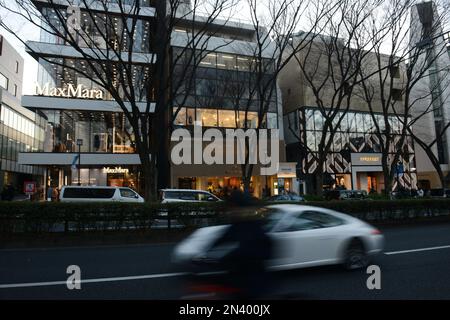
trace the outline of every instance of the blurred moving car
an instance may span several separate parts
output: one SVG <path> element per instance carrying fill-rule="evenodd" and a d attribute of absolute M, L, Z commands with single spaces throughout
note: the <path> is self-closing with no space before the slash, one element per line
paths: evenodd
<path fill-rule="evenodd" d="M 289 194 L 275 195 L 265 200 L 268 202 L 292 202 L 296 203 L 305 201 L 305 199 L 301 196 L 297 195 L 293 193 L 287 193 Z"/>
<path fill-rule="evenodd" d="M 102 187 L 94 186 L 63 186 L 61 190 L 59 198 L 61 202 L 108 202 L 112 201 L 123 202 L 128 202 L 143 203 L 144 199 L 137 193 L 133 190 L 127 187 L 110 187 L 106 186 Z"/>
<path fill-rule="evenodd" d="M 363 190 L 327 190 L 322 194 L 324 194 L 324 198 L 328 200 L 362 200 L 367 198 L 368 196 L 367 191 Z"/>
<path fill-rule="evenodd" d="M 200 190 L 188 189 L 160 189 L 160 197 L 161 203 L 187 202 L 212 202 L 223 201 L 214 195 L 209 192 Z"/>
<path fill-rule="evenodd" d="M 272 205 L 263 209 L 264 225 L 265 232 L 269 235 L 273 242 L 274 253 L 268 264 L 269 270 L 282 270 L 336 264 L 342 264 L 348 269 L 357 269 L 367 266 L 371 257 L 383 251 L 384 238 L 380 231 L 372 226 L 358 219 L 345 214 L 327 209 L 309 206 L 288 204 L 282 205 Z M 203 261 L 218 261 L 236 248 L 233 241 L 215 246 L 216 241 L 225 234 L 230 225 L 222 225 L 202 228 L 198 229 L 186 239 L 177 245 L 173 253 L 173 262 L 187 264 Z"/>

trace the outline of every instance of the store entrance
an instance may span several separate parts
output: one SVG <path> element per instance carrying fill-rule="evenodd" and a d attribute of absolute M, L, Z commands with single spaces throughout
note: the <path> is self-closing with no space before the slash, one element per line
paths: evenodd
<path fill-rule="evenodd" d="M 378 189 L 378 183 L 376 174 L 368 174 L 367 179 L 367 189 L 369 193 L 376 193 Z"/>

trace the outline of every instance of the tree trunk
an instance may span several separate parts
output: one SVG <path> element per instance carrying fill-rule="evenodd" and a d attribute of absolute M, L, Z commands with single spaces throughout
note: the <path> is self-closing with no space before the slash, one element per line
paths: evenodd
<path fill-rule="evenodd" d="M 153 172 L 153 176 L 156 180 L 158 189 L 170 187 L 170 164 L 169 160 L 170 144 L 170 114 L 172 111 L 172 107 L 169 102 L 169 89 L 170 83 L 169 68 L 171 57 L 169 53 L 170 45 L 170 37 L 168 37 L 169 29 L 169 21 L 167 15 L 167 5 L 166 1 L 157 1 L 155 7 L 158 17 L 156 25 L 158 31 L 155 36 L 154 46 L 154 50 L 158 58 L 154 77 L 156 81 L 155 85 L 156 99 L 155 117 L 153 118 L 151 135 L 153 135 L 152 140 L 154 143 L 153 147 L 155 159 L 156 172 Z"/>
<path fill-rule="evenodd" d="M 156 201 L 157 196 L 155 188 L 155 171 L 154 160 L 150 159 L 149 152 L 140 152 L 139 155 L 141 163 L 141 169 L 143 177 L 144 187 L 144 198 L 146 202 L 152 201 Z"/>
<path fill-rule="evenodd" d="M 315 194 L 318 196 L 322 196 L 323 194 L 323 180 L 324 176 L 323 169 L 323 164 L 322 166 L 318 166 L 318 169 L 314 176 L 315 176 Z"/>

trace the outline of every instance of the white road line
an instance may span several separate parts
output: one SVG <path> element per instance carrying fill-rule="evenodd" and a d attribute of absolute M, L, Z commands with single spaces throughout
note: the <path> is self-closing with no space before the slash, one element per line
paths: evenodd
<path fill-rule="evenodd" d="M 147 279 L 160 278 L 181 276 L 187 274 L 184 272 L 180 272 L 176 273 L 171 273 L 155 274 L 135 276 L 117 277 L 107 278 L 85 279 L 80 281 L 81 284 L 86 283 L 95 283 L 108 282 L 125 281 Z M 64 285 L 68 282 L 64 281 L 54 281 L 50 282 L 43 282 L 27 283 L 5 284 L 0 284 L 0 289 L 27 287 L 51 286 L 60 285 Z"/>
<path fill-rule="evenodd" d="M 188 274 L 185 272 L 178 272 L 176 273 L 169 273 L 155 274 L 135 276 L 115 277 L 107 278 L 103 278 L 85 279 L 80 281 L 81 284 L 86 283 L 95 283 L 108 282 L 125 281 L 136 280 L 149 279 L 181 276 Z M 53 281 L 51 282 L 42 282 L 26 283 L 4 284 L 0 284 L 0 289 L 27 287 L 51 286 L 62 285 L 66 285 L 67 281 Z M 436 250 L 445 249 L 450 249 L 450 244 L 445 246 L 441 246 L 408 250 L 385 252 L 384 255 L 392 255 L 410 253 L 416 252 Z M 207 272 L 203 273 L 204 275 L 211 274 L 217 274 L 224 273 L 224 271 L 220 271 L 216 272 Z"/>
<path fill-rule="evenodd" d="M 440 246 L 425 248 L 416 249 L 408 250 L 397 251 L 389 252 L 385 252 L 386 255 L 390 255 L 401 254 L 417 252 L 426 251 L 436 250 L 445 249 L 449 249 L 450 247 L 450 245 L 445 245 L 447 246 Z"/>

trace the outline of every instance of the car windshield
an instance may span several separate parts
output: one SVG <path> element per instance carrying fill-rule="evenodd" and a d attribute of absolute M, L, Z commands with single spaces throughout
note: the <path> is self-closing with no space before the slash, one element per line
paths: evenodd
<path fill-rule="evenodd" d="M 262 208 L 260 212 L 262 216 L 264 219 L 264 223 L 263 227 L 266 232 L 268 232 L 272 230 L 275 225 L 279 222 L 284 215 L 283 213 L 275 209 L 271 208 Z"/>

